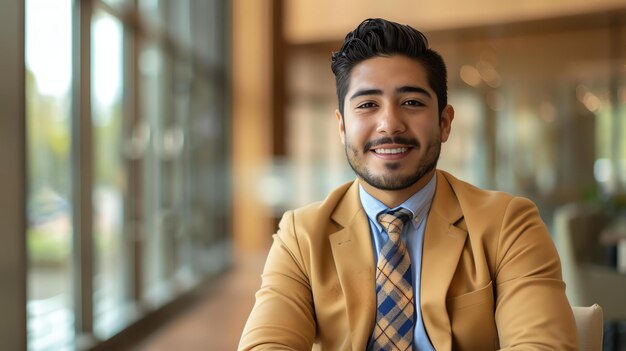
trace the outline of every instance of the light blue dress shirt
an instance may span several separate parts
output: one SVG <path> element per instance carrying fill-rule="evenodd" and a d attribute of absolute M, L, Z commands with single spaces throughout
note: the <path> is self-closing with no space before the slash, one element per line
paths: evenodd
<path fill-rule="evenodd" d="M 413 351 L 435 351 L 425 330 L 420 305 L 420 294 L 422 257 L 423 241 L 426 223 L 426 218 L 428 214 L 436 188 L 436 176 L 433 176 L 431 180 L 420 190 L 395 209 L 402 207 L 409 210 L 413 215 L 413 220 L 405 224 L 402 232 L 401 237 L 408 249 L 411 259 L 411 265 L 413 280 L 413 287 L 415 303 L 415 325 L 414 332 Z M 360 185 L 360 200 L 369 220 L 375 260 L 377 262 L 379 252 L 384 244 L 388 239 L 388 235 L 376 219 L 378 214 L 383 211 L 390 209 L 368 193 Z"/>

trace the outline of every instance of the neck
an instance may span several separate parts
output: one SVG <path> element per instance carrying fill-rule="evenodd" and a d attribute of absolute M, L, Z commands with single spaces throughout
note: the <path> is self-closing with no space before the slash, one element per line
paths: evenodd
<path fill-rule="evenodd" d="M 359 182 L 367 192 L 382 203 L 389 208 L 395 208 L 401 204 L 424 187 L 435 175 L 435 169 L 426 174 L 416 182 L 410 186 L 406 188 L 398 190 L 385 190 L 374 187 L 358 177 Z"/>

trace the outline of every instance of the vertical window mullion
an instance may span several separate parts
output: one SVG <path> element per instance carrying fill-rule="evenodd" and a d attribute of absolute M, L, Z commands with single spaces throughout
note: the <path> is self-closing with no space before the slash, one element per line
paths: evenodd
<path fill-rule="evenodd" d="M 144 150 L 143 146 L 144 138 L 142 131 L 142 121 L 140 117 L 138 100 L 138 62 L 139 52 L 138 48 L 139 34 L 137 19 L 137 2 L 133 1 L 131 12 L 135 15 L 130 17 L 133 21 L 124 23 L 124 53 L 124 70 L 125 112 L 128 122 L 125 126 L 124 154 L 127 161 L 128 177 L 128 195 L 126 199 L 126 210 L 127 226 L 126 233 L 129 237 L 129 257 L 132 271 L 127 282 L 129 298 L 136 303 L 141 299 L 141 245 L 142 241 L 141 230 L 142 197 L 141 168 L 141 161 Z"/>
<path fill-rule="evenodd" d="M 72 147 L 73 206 L 74 236 L 74 277 L 75 325 L 77 336 L 77 343 L 91 344 L 93 339 L 93 229 L 92 225 L 93 221 L 92 190 L 93 176 L 92 152 L 93 148 L 91 113 L 91 27 L 92 2 L 88 0 L 76 0 L 74 4 L 75 8 L 73 15 L 73 82 L 72 127 L 73 140 Z"/>

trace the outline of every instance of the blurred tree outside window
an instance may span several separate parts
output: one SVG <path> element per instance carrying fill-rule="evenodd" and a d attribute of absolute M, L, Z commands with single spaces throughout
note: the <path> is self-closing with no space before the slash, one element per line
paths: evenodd
<path fill-rule="evenodd" d="M 72 243 L 71 162 L 71 84 L 72 76 L 71 19 L 72 13 L 71 0 L 26 0 L 26 93 L 28 192 L 27 205 L 28 228 L 26 233 L 29 265 L 27 282 L 28 288 L 28 350 L 69 350 L 74 337 L 74 310 L 72 294 Z"/>

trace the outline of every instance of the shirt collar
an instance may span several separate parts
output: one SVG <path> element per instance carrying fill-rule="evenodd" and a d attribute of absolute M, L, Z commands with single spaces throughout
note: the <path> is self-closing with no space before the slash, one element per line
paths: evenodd
<path fill-rule="evenodd" d="M 413 219 L 421 220 L 430 208 L 436 187 L 436 175 L 433 175 L 432 179 L 421 189 L 401 204 L 391 210 L 397 209 L 401 207 L 407 209 L 412 213 Z M 383 211 L 390 210 L 387 206 L 371 195 L 359 184 L 359 193 L 362 206 L 370 221 L 377 227 L 379 231 L 384 230 L 377 220 L 377 215 Z"/>

